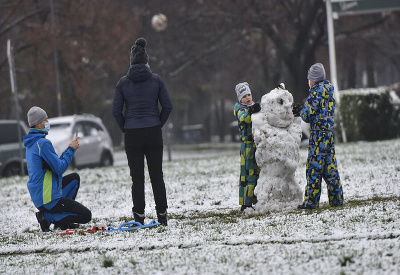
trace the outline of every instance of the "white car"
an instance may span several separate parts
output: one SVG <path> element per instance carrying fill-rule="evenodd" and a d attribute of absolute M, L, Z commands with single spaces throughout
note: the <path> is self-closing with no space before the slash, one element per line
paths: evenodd
<path fill-rule="evenodd" d="M 49 118 L 50 130 L 47 137 L 52 143 L 56 152 L 59 156 L 64 152 L 70 143 L 76 136 L 78 133 L 80 147 L 75 154 L 71 166 L 75 168 L 94 166 L 112 166 L 114 161 L 113 144 L 110 136 L 101 119 L 93 115 L 86 114 L 84 115 L 77 115 Z"/>

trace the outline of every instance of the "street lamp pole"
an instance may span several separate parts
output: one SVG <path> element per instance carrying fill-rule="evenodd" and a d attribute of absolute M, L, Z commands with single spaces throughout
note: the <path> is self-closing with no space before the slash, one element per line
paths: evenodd
<path fill-rule="evenodd" d="M 53 34 L 54 57 L 55 71 L 56 91 L 57 106 L 58 112 L 58 116 L 62 116 L 61 107 L 61 91 L 60 84 L 59 71 L 58 64 L 59 64 L 58 60 L 58 56 L 56 43 L 55 30 L 55 17 L 54 4 L 54 0 L 50 0 L 51 14 L 51 23 Z"/>
<path fill-rule="evenodd" d="M 159 37 L 160 37 L 160 47 L 161 55 L 160 68 L 162 77 L 164 77 L 165 76 L 164 71 L 164 53 L 163 40 L 163 36 L 160 34 L 166 29 L 168 25 L 167 21 L 167 17 L 163 14 L 160 13 L 153 16 L 151 22 L 153 28 L 159 33 L 160 33 Z M 165 131 L 165 139 L 167 147 L 168 159 L 168 161 L 171 161 L 171 149 L 169 136 L 170 134 L 170 127 L 171 129 L 173 124 L 169 123 L 165 125 L 167 127 L 164 127 Z"/>
<path fill-rule="evenodd" d="M 328 29 L 328 37 L 330 68 L 331 80 L 335 90 L 334 96 L 336 100 L 338 105 L 340 105 L 340 97 L 338 83 L 337 79 L 336 56 L 335 44 L 334 29 L 333 20 L 332 7 L 331 0 L 326 0 L 327 27 Z M 340 125 L 343 142 L 347 142 L 346 132 L 343 123 L 340 118 Z M 337 107 L 336 112 L 337 116 L 340 117 L 340 111 Z"/>

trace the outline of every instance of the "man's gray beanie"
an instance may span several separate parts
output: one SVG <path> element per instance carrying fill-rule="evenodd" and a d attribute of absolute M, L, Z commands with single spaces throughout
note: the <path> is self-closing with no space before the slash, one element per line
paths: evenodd
<path fill-rule="evenodd" d="M 326 78 L 325 70 L 323 64 L 319 63 L 316 63 L 310 67 L 307 78 L 312 81 L 317 82 L 325 80 Z"/>
<path fill-rule="evenodd" d="M 28 121 L 29 126 L 32 127 L 38 124 L 48 118 L 48 117 L 46 113 L 42 108 L 35 106 L 34 106 L 28 111 L 27 115 Z"/>
<path fill-rule="evenodd" d="M 236 85 L 235 90 L 239 102 L 241 101 L 242 97 L 248 94 L 251 94 L 251 91 L 248 83 L 247 82 L 243 82 Z"/>

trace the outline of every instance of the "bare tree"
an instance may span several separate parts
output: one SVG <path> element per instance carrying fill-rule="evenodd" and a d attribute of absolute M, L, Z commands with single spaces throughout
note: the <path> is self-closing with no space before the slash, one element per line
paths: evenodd
<path fill-rule="evenodd" d="M 143 1 L 113 0 L 81 1 L 55 0 L 55 26 L 51 26 L 49 0 L 0 0 L 0 42 L 12 37 L 14 48 L 21 107 L 25 112 L 33 104 L 43 106 L 51 116 L 57 115 L 53 55 L 55 48 L 58 52 L 63 114 L 92 113 L 103 118 L 113 134 L 118 132 L 110 112 L 112 96 L 116 82 L 128 70 L 130 47 L 139 36 L 146 37 L 151 69 L 163 78 L 170 92 L 174 105 L 170 121 L 174 123 L 175 134 L 179 137 L 182 124 L 203 124 L 210 135 L 219 135 L 221 141 L 229 129 L 229 122 L 234 120 L 232 109 L 237 97 L 233 89 L 238 82 L 249 81 L 256 102 L 280 82 L 284 82 L 297 101 L 301 102 L 307 95 L 307 70 L 311 64 L 318 61 L 324 63 L 329 74 L 325 6 L 322 0 L 283 0 L 199 0 L 193 1 L 177 0 L 173 3 L 161 0 Z M 369 66 L 377 86 L 385 79 L 398 79 L 400 63 L 398 25 L 400 20 L 398 12 L 390 15 L 367 15 L 361 18 L 355 17 L 341 18 L 335 21 L 339 78 L 339 86 L 344 87 L 359 86 L 362 80 L 361 74 Z M 9 119 L 11 97 L 7 64 L 5 55 L 0 56 L 0 95 L 4 100 L 0 101 L 0 117 Z M 168 19 L 168 28 L 162 32 L 155 31 L 150 24 L 152 16 L 158 13 L 164 13 Z M 0 51 L 4 53 L 6 44 L 1 42 Z"/>

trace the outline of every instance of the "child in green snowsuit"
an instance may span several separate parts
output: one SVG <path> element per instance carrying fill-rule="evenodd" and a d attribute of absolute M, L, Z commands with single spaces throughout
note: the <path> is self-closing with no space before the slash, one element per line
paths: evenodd
<path fill-rule="evenodd" d="M 253 139 L 251 116 L 252 114 L 260 111 L 260 107 L 259 103 L 253 103 L 251 91 L 247 82 L 243 82 L 236 85 L 235 89 L 237 96 L 239 102 L 234 105 L 234 114 L 238 121 L 239 129 L 241 133 L 241 146 L 240 153 L 241 159 L 240 166 L 241 164 L 239 186 L 239 205 L 241 205 L 241 211 L 249 207 L 256 203 L 256 199 L 254 196 L 254 189 L 257 184 L 257 180 L 259 176 L 260 169 L 257 165 L 255 157 L 256 146 Z"/>

